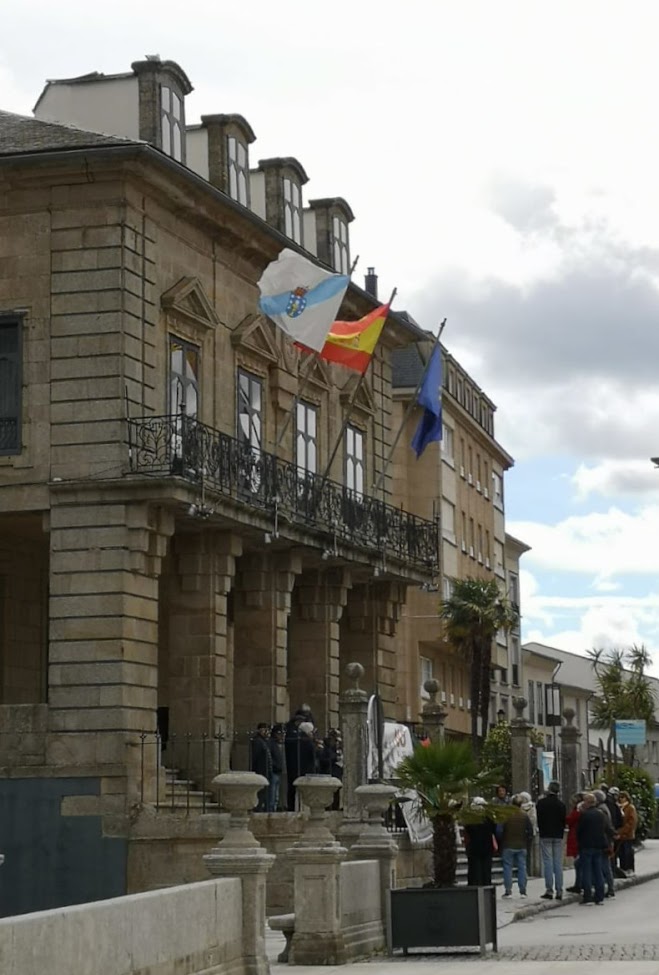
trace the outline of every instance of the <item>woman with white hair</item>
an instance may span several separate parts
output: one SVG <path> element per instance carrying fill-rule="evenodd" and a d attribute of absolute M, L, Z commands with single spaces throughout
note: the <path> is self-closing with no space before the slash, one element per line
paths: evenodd
<path fill-rule="evenodd" d="M 477 820 L 464 826 L 464 835 L 468 866 L 467 884 L 471 886 L 487 886 L 491 885 L 492 859 L 495 843 L 495 822 L 484 812 L 487 805 L 485 798 L 476 797 L 471 800 L 471 808 Z M 482 813 L 482 818 L 477 817 Z"/>

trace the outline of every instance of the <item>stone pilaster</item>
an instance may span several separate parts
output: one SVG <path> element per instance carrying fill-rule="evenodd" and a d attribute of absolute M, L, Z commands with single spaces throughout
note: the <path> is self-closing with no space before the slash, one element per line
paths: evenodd
<path fill-rule="evenodd" d="M 511 722 L 511 751 L 512 773 L 512 786 L 513 792 L 529 791 L 531 779 L 531 769 L 530 738 L 531 726 L 524 717 L 524 711 L 528 702 L 522 697 L 514 697 L 512 701 L 517 716 Z"/>
<path fill-rule="evenodd" d="M 437 695 L 440 689 L 439 682 L 435 679 L 431 678 L 424 682 L 424 689 L 429 695 L 429 700 L 422 706 L 421 718 L 424 729 L 430 740 L 434 744 L 444 741 L 444 722 L 448 714 L 437 700 Z"/>
<path fill-rule="evenodd" d="M 364 669 L 361 664 L 353 662 L 346 669 L 346 676 L 354 685 L 342 692 L 340 698 L 340 725 L 342 738 L 344 763 L 342 796 L 344 821 L 340 831 L 341 840 L 349 844 L 357 839 L 361 829 L 361 807 L 356 792 L 357 788 L 367 783 L 367 769 L 368 737 L 367 724 L 368 694 L 360 686 L 360 681 L 364 674 Z"/>
<path fill-rule="evenodd" d="M 258 721 L 272 722 L 285 720 L 288 716 L 289 705 L 287 689 L 288 671 L 288 622 L 291 605 L 291 595 L 296 576 L 302 571 L 300 557 L 290 552 L 266 553 L 244 555 L 238 562 L 234 598 L 234 728 L 242 733 L 253 728 Z"/>
<path fill-rule="evenodd" d="M 349 573 L 346 569 L 334 568 L 323 571 L 306 572 L 297 578 L 293 592 L 290 622 L 288 656 L 290 705 L 294 708 L 303 702 L 308 703 L 319 728 L 325 730 L 338 724 L 339 694 L 340 619 L 346 603 L 349 583 Z"/>
<path fill-rule="evenodd" d="M 358 662 L 365 668 L 365 682 L 380 694 L 386 716 L 393 717 L 396 695 L 396 656 L 398 649 L 397 630 L 401 609 L 406 597 L 406 588 L 403 583 L 376 580 L 350 589 L 341 625 L 341 661 L 343 666 L 352 660 Z"/>
<path fill-rule="evenodd" d="M 574 725 L 575 711 L 569 707 L 562 712 L 566 722 L 560 730 L 561 746 L 561 784 L 563 800 L 569 805 L 571 797 L 580 789 L 580 780 L 579 757 L 580 752 L 579 741 L 581 734 L 578 727 Z"/>
<path fill-rule="evenodd" d="M 395 787 L 380 783 L 361 786 L 356 790 L 357 800 L 365 811 L 368 818 L 357 841 L 350 849 L 350 857 L 354 859 L 377 859 L 380 866 L 380 888 L 382 916 L 384 923 L 383 937 L 389 930 L 390 892 L 396 885 L 396 863 L 398 852 L 398 845 L 392 834 L 387 831 L 383 823 L 383 816 L 396 794 Z"/>

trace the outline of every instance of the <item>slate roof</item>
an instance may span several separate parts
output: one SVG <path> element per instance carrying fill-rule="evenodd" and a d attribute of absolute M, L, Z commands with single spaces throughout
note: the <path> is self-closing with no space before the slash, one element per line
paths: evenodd
<path fill-rule="evenodd" d="M 392 353 L 392 387 L 397 388 L 416 388 L 424 370 L 425 364 L 421 357 L 418 345 L 414 343 L 402 348 L 395 349 Z"/>
<path fill-rule="evenodd" d="M 138 144 L 137 140 L 126 139 L 121 137 L 86 131 L 70 125 L 45 121 L 0 110 L 0 156 L 55 150 L 90 148 Z"/>

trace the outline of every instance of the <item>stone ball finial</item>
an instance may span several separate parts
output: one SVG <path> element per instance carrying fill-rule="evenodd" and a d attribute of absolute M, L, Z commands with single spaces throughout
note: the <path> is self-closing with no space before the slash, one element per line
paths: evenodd
<path fill-rule="evenodd" d="M 563 710 L 563 717 L 565 718 L 567 727 L 572 727 L 576 713 L 574 709 L 567 707 Z"/>
<path fill-rule="evenodd" d="M 440 687 L 438 680 L 434 678 L 428 678 L 423 685 L 424 689 L 429 695 L 431 704 L 437 704 L 436 700 Z"/>
<path fill-rule="evenodd" d="M 345 672 L 346 676 L 354 682 L 355 689 L 360 689 L 360 681 L 363 677 L 365 673 L 364 667 L 359 662 L 353 662 L 346 665 Z"/>
<path fill-rule="evenodd" d="M 527 700 L 523 697 L 512 697 L 512 703 L 516 713 L 516 717 L 519 719 L 523 719 L 524 715 L 524 711 L 527 706 Z"/>

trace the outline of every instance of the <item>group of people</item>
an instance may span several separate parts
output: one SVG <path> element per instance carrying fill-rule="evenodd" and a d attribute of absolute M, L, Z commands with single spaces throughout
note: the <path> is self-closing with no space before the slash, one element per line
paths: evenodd
<path fill-rule="evenodd" d="M 498 853 L 501 857 L 505 898 L 511 897 L 515 870 L 521 898 L 527 896 L 528 865 L 533 837 L 538 834 L 546 889 L 541 899 L 563 899 L 563 863 L 565 830 L 568 830 L 566 853 L 575 862 L 575 883 L 568 891 L 582 893 L 582 904 L 602 904 L 605 897 L 615 897 L 614 876 L 627 876 L 634 871 L 634 844 L 637 822 L 637 813 L 628 793 L 602 785 L 598 790 L 576 794 L 569 815 L 560 796 L 560 784 L 552 780 L 543 796 L 534 804 L 529 793 L 523 792 L 510 797 L 504 785 L 497 787 L 494 803 L 512 807 L 498 824 L 490 817 L 478 818 L 478 812 L 488 804 L 484 798 L 478 796 L 471 801 L 477 819 L 465 826 L 464 833 L 468 864 L 468 885 L 487 885 L 491 883 L 492 857 Z"/>
<path fill-rule="evenodd" d="M 251 738 L 250 770 L 266 777 L 268 785 L 258 792 L 256 812 L 296 811 L 296 793 L 294 782 L 299 777 L 310 774 L 327 774 L 339 779 L 343 777 L 343 754 L 340 731 L 331 728 L 325 738 L 318 733 L 312 713 L 308 706 L 302 705 L 285 724 L 276 724 L 272 727 L 262 722 L 257 725 L 256 733 Z M 281 796 L 281 784 L 284 774 L 286 778 L 286 796 Z M 338 809 L 339 797 L 338 793 L 334 796 L 333 807 Z"/>

